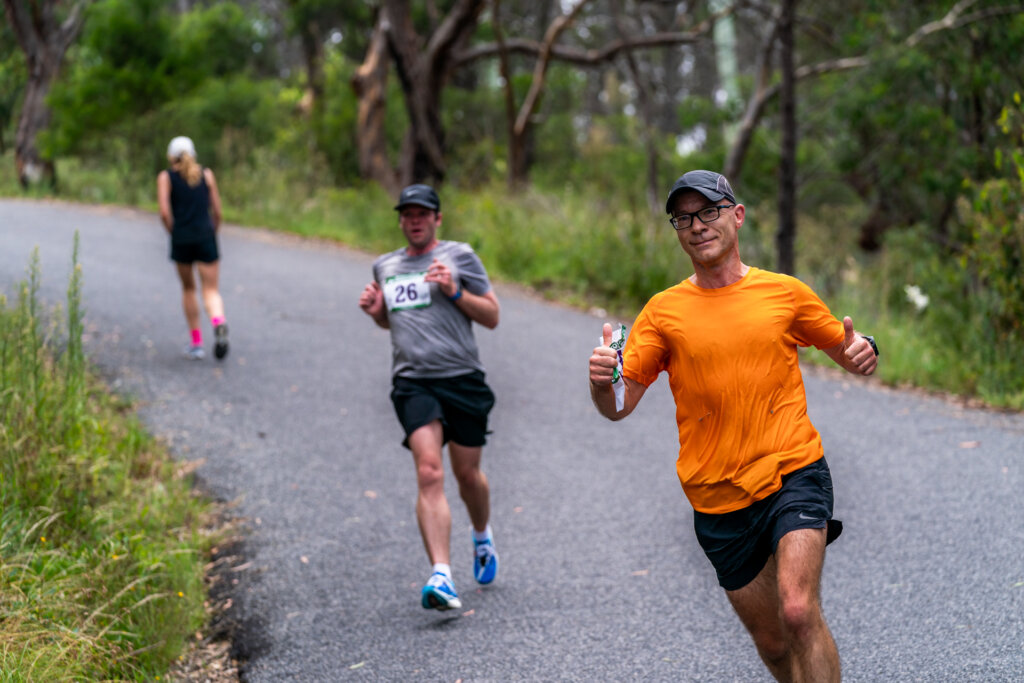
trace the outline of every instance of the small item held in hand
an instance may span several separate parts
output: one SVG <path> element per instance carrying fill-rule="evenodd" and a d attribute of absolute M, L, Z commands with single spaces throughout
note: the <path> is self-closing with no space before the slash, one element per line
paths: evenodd
<path fill-rule="evenodd" d="M 621 411 L 624 406 L 624 392 L 625 388 L 622 379 L 623 357 L 623 351 L 626 339 L 626 328 L 624 324 L 619 324 L 619 326 L 613 329 L 610 347 L 617 352 L 617 365 L 613 373 L 612 385 L 616 402 L 616 410 Z M 603 337 L 600 342 L 603 344 Z"/>

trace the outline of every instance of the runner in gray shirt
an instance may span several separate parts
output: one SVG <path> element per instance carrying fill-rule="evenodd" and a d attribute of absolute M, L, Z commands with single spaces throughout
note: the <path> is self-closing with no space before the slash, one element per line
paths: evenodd
<path fill-rule="evenodd" d="M 399 225 L 409 245 L 379 257 L 373 265 L 374 280 L 365 286 L 358 305 L 381 327 L 391 331 L 393 358 L 391 399 L 406 436 L 402 444 L 411 450 L 416 468 L 418 489 L 416 512 L 422 537 L 433 572 L 421 591 L 422 607 L 443 610 L 462 607 L 452 580 L 450 561 L 451 512 L 443 488 L 442 450 L 447 443 L 453 472 L 473 526 L 474 577 L 482 586 L 493 582 L 499 565 L 489 521 L 489 482 L 480 468 L 482 448 L 486 442 L 487 419 L 495 399 L 486 381 L 472 329 L 473 321 L 492 329 L 498 325 L 499 304 L 482 263 L 468 244 L 436 239 L 442 217 L 439 198 L 430 186 L 418 184 L 404 188 L 395 207 L 399 214 Z"/>

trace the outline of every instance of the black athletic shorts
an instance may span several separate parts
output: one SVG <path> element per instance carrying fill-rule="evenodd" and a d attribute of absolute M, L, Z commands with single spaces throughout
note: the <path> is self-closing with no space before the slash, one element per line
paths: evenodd
<path fill-rule="evenodd" d="M 440 420 L 443 428 L 443 442 L 453 441 L 457 444 L 468 447 L 483 446 L 486 442 L 488 415 L 495 402 L 494 394 L 485 382 L 483 372 L 475 371 L 470 374 L 447 378 L 423 379 L 397 376 L 393 378 L 391 397 L 397 416 L 404 429 L 406 437 L 402 443 L 408 449 L 408 437 L 417 429 L 435 420 Z"/>
<path fill-rule="evenodd" d="M 698 540 L 715 569 L 721 586 L 727 590 L 736 590 L 748 584 L 758 575 L 775 551 L 782 536 L 793 530 L 812 528 L 827 528 L 826 545 L 836 539 L 842 531 L 842 522 L 833 519 L 833 488 L 829 469 L 824 457 L 815 462 L 782 477 L 782 488 L 767 497 L 739 510 L 722 514 L 708 514 L 694 510 L 694 526 Z"/>
<path fill-rule="evenodd" d="M 215 237 L 211 237 L 200 242 L 184 244 L 171 243 L 170 259 L 178 263 L 190 264 L 196 261 L 207 263 L 211 263 L 216 262 L 219 258 L 219 253 L 217 241 Z"/>

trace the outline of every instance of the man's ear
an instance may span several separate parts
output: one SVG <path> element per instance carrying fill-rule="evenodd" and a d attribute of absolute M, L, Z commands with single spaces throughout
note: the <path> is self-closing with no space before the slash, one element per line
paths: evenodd
<path fill-rule="evenodd" d="M 745 218 L 745 206 L 741 204 L 737 204 L 734 208 L 734 213 L 736 217 L 737 225 L 737 229 L 741 228 Z"/>

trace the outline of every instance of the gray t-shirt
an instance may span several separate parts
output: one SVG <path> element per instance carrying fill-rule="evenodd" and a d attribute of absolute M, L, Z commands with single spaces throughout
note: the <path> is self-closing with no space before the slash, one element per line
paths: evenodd
<path fill-rule="evenodd" d="M 393 376 L 417 378 L 439 378 L 456 376 L 484 370 L 479 358 L 477 345 L 472 330 L 472 321 L 443 294 L 437 284 L 423 282 L 423 276 L 435 257 L 450 269 L 453 277 L 465 290 L 477 295 L 484 295 L 492 288 L 483 264 L 470 245 L 459 242 L 442 240 L 429 253 L 410 257 L 404 247 L 381 256 L 373 263 L 373 276 L 384 292 L 393 350 Z"/>

